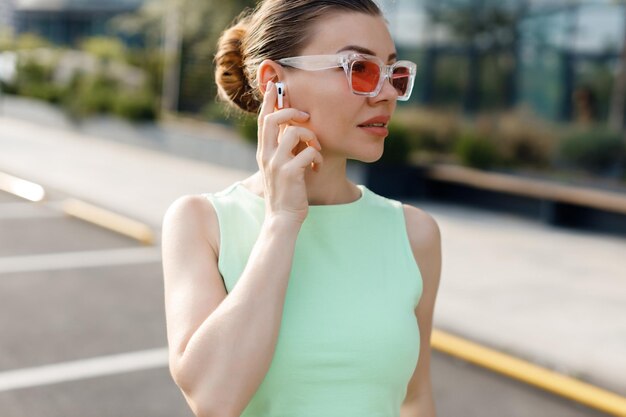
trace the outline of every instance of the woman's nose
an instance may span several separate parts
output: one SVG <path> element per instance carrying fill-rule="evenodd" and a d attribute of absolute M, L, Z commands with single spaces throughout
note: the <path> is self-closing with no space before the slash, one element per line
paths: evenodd
<path fill-rule="evenodd" d="M 391 80 L 386 74 L 384 79 L 383 84 L 379 93 L 377 96 L 373 97 L 376 100 L 396 100 L 399 96 L 398 92 L 395 87 L 391 84 Z"/>

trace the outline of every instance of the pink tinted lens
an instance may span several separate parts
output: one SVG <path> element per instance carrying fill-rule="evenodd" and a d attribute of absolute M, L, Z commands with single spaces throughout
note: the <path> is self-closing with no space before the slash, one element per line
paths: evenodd
<path fill-rule="evenodd" d="M 352 87 L 355 92 L 369 93 L 374 91 L 378 84 L 380 77 L 380 67 L 375 62 L 364 60 L 358 60 L 353 62 L 351 70 L 352 78 Z M 394 69 L 391 82 L 394 87 L 398 92 L 399 96 L 404 96 L 407 92 L 410 80 L 410 68 L 406 66 L 399 66 Z"/>
<path fill-rule="evenodd" d="M 371 93 L 375 90 L 380 77 L 380 67 L 374 62 L 363 60 L 357 60 L 352 63 L 351 71 L 352 87 L 355 92 Z"/>
<path fill-rule="evenodd" d="M 408 90 L 410 78 L 410 68 L 403 66 L 399 66 L 394 69 L 392 77 L 392 84 L 398 92 L 399 96 L 404 96 Z"/>

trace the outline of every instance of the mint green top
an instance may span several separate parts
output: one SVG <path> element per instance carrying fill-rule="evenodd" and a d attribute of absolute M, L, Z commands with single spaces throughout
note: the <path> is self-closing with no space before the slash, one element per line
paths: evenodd
<path fill-rule="evenodd" d="M 241 417 L 398 417 L 410 378 L 416 368 L 421 340 L 414 310 L 422 294 L 422 278 L 410 246 L 401 203 L 374 193 L 363 185 L 357 185 L 363 195 L 357 200 L 348 204 L 326 205 L 312 205 L 298 235 L 276 349 L 268 372 Z M 246 265 L 264 219 L 265 206 L 264 199 L 248 190 L 238 181 L 222 191 L 204 194 L 214 205 L 218 218 L 221 238 L 218 265 L 228 293 L 235 286 Z"/>

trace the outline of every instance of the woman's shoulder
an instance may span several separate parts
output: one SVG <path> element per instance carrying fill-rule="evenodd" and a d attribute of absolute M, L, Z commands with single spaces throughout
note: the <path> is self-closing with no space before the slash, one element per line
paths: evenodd
<path fill-rule="evenodd" d="M 430 289 L 438 287 L 440 278 L 442 249 L 440 228 L 434 217 L 425 211 L 417 207 L 407 204 L 401 204 L 405 214 L 406 228 L 412 252 L 416 262 L 420 270 L 424 288 L 428 288 L 428 297 L 435 297 L 435 292 Z"/>
<path fill-rule="evenodd" d="M 219 254 L 219 225 L 215 208 L 205 192 L 202 194 L 191 194 L 183 195 L 174 200 L 167 209 L 163 218 L 163 230 L 167 229 L 183 231 L 187 230 L 200 238 L 206 238 L 213 249 Z"/>
<path fill-rule="evenodd" d="M 440 245 L 440 231 L 438 223 L 433 216 L 424 210 L 412 205 L 403 203 L 402 207 L 404 214 L 406 224 L 407 232 L 412 248 L 414 252 L 425 249 L 432 248 L 432 245 Z"/>
<path fill-rule="evenodd" d="M 170 204 L 165 213 L 164 217 L 164 221 L 170 219 L 186 218 L 188 216 L 193 219 L 197 220 L 214 211 L 214 207 L 209 198 L 207 198 L 207 194 L 187 194 L 178 197 Z"/>

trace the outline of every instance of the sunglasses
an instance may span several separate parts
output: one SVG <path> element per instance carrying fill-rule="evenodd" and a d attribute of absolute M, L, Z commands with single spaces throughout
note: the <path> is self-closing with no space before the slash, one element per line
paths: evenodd
<path fill-rule="evenodd" d="M 353 94 L 374 97 L 379 94 L 386 77 L 398 93 L 398 101 L 407 101 L 410 97 L 414 85 L 416 69 L 416 64 L 410 61 L 402 60 L 386 66 L 381 59 L 372 55 L 352 53 L 352 54 L 320 55 L 299 56 L 280 59 L 276 61 L 282 65 L 309 71 L 315 71 L 339 67 L 343 67 Z"/>

